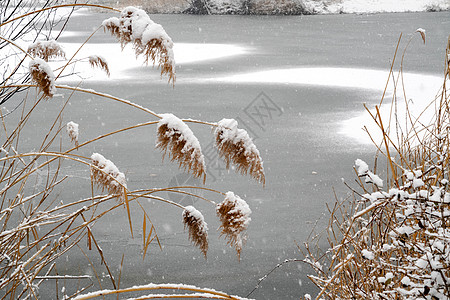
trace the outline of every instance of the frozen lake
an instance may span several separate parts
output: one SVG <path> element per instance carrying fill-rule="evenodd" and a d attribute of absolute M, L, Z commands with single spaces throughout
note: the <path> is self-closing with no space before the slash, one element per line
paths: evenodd
<path fill-rule="evenodd" d="M 211 169 L 205 185 L 225 192 L 231 190 L 245 199 L 253 211 L 247 242 L 240 261 L 215 230 L 218 226 L 213 208 L 205 203 L 195 202 L 195 206 L 202 211 L 209 226 L 210 250 L 206 261 L 198 249 L 192 247 L 183 229 L 180 210 L 160 203 L 148 203 L 147 209 L 157 229 L 163 248 L 163 252 L 154 244 L 146 258 L 142 260 L 142 237 L 136 231 L 134 241 L 130 236 L 126 211 L 118 210 L 94 226 L 94 232 L 112 266 L 118 268 L 123 252 L 126 256 L 121 286 L 149 283 L 183 283 L 212 288 L 246 297 L 260 279 L 278 263 L 290 258 L 302 258 L 295 245 L 304 243 L 319 218 L 318 229 L 322 229 L 328 220 L 325 204 L 334 202 L 334 189 L 339 198 L 349 194 L 340 178 L 353 183 L 354 173 L 352 167 L 355 159 L 360 158 L 372 165 L 375 148 L 360 141 L 360 125 L 353 125 L 354 133 L 344 129 L 344 121 L 362 115 L 364 102 L 371 107 L 379 102 L 384 86 L 383 75 L 389 68 L 399 35 L 404 33 L 401 49 L 419 26 L 427 30 L 427 42 L 424 46 L 419 36 L 415 37 L 406 56 L 405 71 L 430 76 L 431 86 L 442 72 L 445 47 L 450 27 L 450 12 L 428 13 L 275 17 L 259 16 L 220 16 L 154 15 L 153 20 L 163 25 L 176 44 L 177 80 L 174 88 L 161 79 L 157 70 L 127 62 L 135 60 L 128 52 L 117 58 L 121 46 L 105 33 L 98 32 L 92 40 L 91 54 L 99 54 L 111 61 L 112 79 L 87 79 L 82 86 L 125 98 L 161 113 L 171 112 L 179 117 L 216 121 L 224 117 L 237 118 L 244 123 L 263 157 L 267 183 L 264 188 L 249 178 L 221 170 L 215 159 L 207 160 Z M 188 179 L 178 169 L 176 164 L 161 160 L 160 152 L 154 149 L 156 127 L 147 127 L 112 137 L 79 151 L 84 156 L 97 151 L 110 159 L 127 175 L 129 189 L 167 187 L 177 180 L 181 183 Z M 132 124 L 148 121 L 148 115 L 116 103 L 86 95 L 74 95 L 63 118 L 80 123 L 81 141 Z M 314 293 L 314 287 L 305 276 L 309 269 L 299 263 L 291 263 L 275 271 L 251 296 L 258 299 L 297 299 L 306 293 Z M 73 17 L 68 28 L 70 34 L 61 40 L 69 50 L 74 46 L 69 44 L 80 42 L 110 14 L 80 14 Z M 63 169 L 80 185 L 68 187 L 76 199 L 90 194 L 88 169 L 67 167 Z M 89 272 L 89 263 L 72 253 L 57 270 L 70 273 Z M 210 129 L 203 126 L 191 126 L 205 149 L 213 139 Z M 41 117 L 59 110 L 62 98 L 54 98 L 41 107 Z M 192 203 L 190 198 L 171 198 L 184 204 Z M 136 229 L 142 220 L 136 216 Z"/>

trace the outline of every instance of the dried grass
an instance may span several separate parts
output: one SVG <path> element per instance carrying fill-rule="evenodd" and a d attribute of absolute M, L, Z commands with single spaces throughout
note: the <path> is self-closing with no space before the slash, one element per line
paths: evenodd
<path fill-rule="evenodd" d="M 207 226 L 200 212 L 154 195 L 159 192 L 182 193 L 215 204 L 211 199 L 188 192 L 195 188 L 214 193 L 223 194 L 213 189 L 183 186 L 161 189 L 154 188 L 129 191 L 125 177 L 112 162 L 97 154 L 87 157 L 83 156 L 86 146 L 110 136 L 133 129 L 161 123 L 152 121 L 114 130 L 78 144 L 78 125 L 70 121 L 64 126 L 64 113 L 73 94 L 82 92 L 94 96 L 119 102 L 157 119 L 163 116 L 130 101 L 91 90 L 59 85 L 58 89 L 67 90 L 72 93 L 63 104 L 59 112 L 41 119 L 38 131 L 30 128 L 30 118 L 38 113 L 36 108 L 43 103 L 43 97 L 29 93 L 21 104 L 17 118 L 5 118 L 1 115 L 2 122 L 0 139 L 0 298 L 5 299 L 37 299 L 48 296 L 48 288 L 39 289 L 42 285 L 51 281 L 56 288 L 56 298 L 60 298 L 61 284 L 64 291 L 62 298 L 74 298 L 91 287 L 102 290 L 102 283 L 97 267 L 106 273 L 113 289 L 110 294 L 130 292 L 134 289 L 120 289 L 120 284 L 109 267 L 108 256 L 101 248 L 97 240 L 94 226 L 102 217 L 119 208 L 125 207 L 132 232 L 131 205 L 138 204 L 144 217 L 142 225 L 144 258 L 152 243 L 157 243 L 162 248 L 156 230 L 144 206 L 138 200 L 159 201 L 183 209 L 183 223 L 188 230 L 190 240 L 206 255 L 208 249 Z M 199 177 L 206 173 L 200 147 L 192 133 L 184 123 L 178 119 L 186 128 L 160 126 L 161 150 L 170 152 L 171 158 Z M 51 97 L 56 90 L 54 72 L 43 59 L 36 57 L 30 64 L 30 73 L 45 97 Z M 84 255 L 96 277 L 83 274 L 67 277 L 58 272 L 57 267 L 62 257 L 68 255 L 69 251 L 77 251 Z M 63 165 L 68 162 L 83 166 L 92 173 L 89 181 L 84 183 L 92 188 L 79 188 L 76 194 L 68 193 L 67 185 L 79 185 L 80 181 L 74 181 L 74 177 Z M 184 290 L 198 293 L 173 296 L 191 298 L 195 295 L 220 299 L 239 299 L 221 292 L 185 286 Z M 29 146 L 37 150 L 29 153 L 23 151 L 22 144 L 31 130 L 37 144 Z M 76 290 L 71 292 L 65 286 L 66 279 L 78 280 Z M 89 63 L 108 71 L 107 64 L 100 59 L 95 59 Z M 231 220 L 228 225 L 235 228 L 235 235 L 241 233 L 245 225 L 232 225 Z M 75 146 L 65 142 L 64 127 Z M 95 195 L 94 184 L 107 194 Z M 100 266 L 89 258 L 93 255 L 100 257 Z M 167 288 L 171 289 L 174 285 L 157 285 L 154 289 Z M 28 88 L 29 84 L 15 84 L 11 87 Z M 228 211 L 228 218 L 236 218 L 240 215 Z M 84 251 L 83 243 L 95 253 Z M 95 297 L 90 293 L 79 299 Z M 211 123 L 194 121 L 211 127 Z M 184 142 L 182 135 L 191 137 Z M 104 291 L 100 291 L 95 295 L 100 297 Z M 139 290 L 153 289 L 147 286 Z M 163 297 L 172 296 L 169 291 Z M 80 155 L 72 154 L 76 149 Z M 119 196 L 119 203 L 113 201 Z M 236 237 L 232 243 L 238 243 Z M 21 19 L 17 17 L 10 22 Z"/>
<path fill-rule="evenodd" d="M 322 298 L 331 299 L 447 299 L 450 295 L 450 189 L 449 180 L 450 158 L 450 95 L 448 89 L 449 66 L 445 66 L 445 73 L 442 88 L 435 99 L 431 99 L 430 107 L 434 108 L 434 117 L 431 121 L 417 120 L 409 116 L 405 124 L 400 124 L 393 108 L 392 124 L 383 124 L 378 106 L 371 115 L 384 135 L 382 145 L 376 145 L 378 150 L 374 170 L 379 163 L 378 155 L 382 154 L 386 160 L 386 192 L 375 184 L 363 182 L 359 175 L 357 178 L 358 188 L 351 188 L 352 196 L 346 200 L 338 201 L 329 209 L 330 217 L 327 233 L 328 249 L 321 249 L 319 235 L 304 245 L 305 262 L 309 263 L 316 273 L 308 277 L 321 289 L 316 299 Z M 395 95 L 391 104 L 395 107 L 397 99 Z M 450 44 L 445 53 L 450 54 Z M 396 127 L 395 134 L 389 133 Z M 399 78 L 403 78 L 400 70 Z M 360 170 L 355 170 L 358 176 Z M 360 160 L 356 165 L 361 166 Z M 422 32 L 417 30 L 423 38 Z"/>

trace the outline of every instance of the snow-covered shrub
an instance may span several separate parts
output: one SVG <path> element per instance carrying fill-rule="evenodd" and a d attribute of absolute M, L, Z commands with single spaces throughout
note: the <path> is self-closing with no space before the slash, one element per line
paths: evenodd
<path fill-rule="evenodd" d="M 411 119 L 406 125 L 410 130 L 398 130 L 397 139 L 385 131 L 389 124 L 382 124 L 378 109 L 372 113 L 383 134 L 383 146 L 377 149 L 384 155 L 389 172 L 384 175 L 384 185 L 379 177 L 370 171 L 368 164 L 358 158 L 355 162 L 355 169 L 358 179 L 359 187 L 353 189 L 353 195 L 349 199 L 337 202 L 331 213 L 328 230 L 329 247 L 326 251 L 316 248 L 317 252 L 312 250 L 312 243 L 306 243 L 307 261 L 317 273 L 308 277 L 320 288 L 318 298 L 324 297 L 330 299 L 448 299 L 450 295 L 450 188 L 449 183 L 450 161 L 450 120 L 449 67 L 446 61 L 445 66 L 444 83 L 438 97 L 430 105 L 435 108 L 434 120 L 429 124 Z M 392 125 L 401 128 L 405 125 L 398 122 Z M 450 52 L 450 44 L 445 52 L 447 56 Z M 316 268 L 317 263 L 327 268 Z"/>

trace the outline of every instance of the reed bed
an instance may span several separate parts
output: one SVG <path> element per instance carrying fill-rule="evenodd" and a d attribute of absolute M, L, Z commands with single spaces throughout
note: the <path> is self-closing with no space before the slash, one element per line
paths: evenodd
<path fill-rule="evenodd" d="M 89 299 L 106 295 L 126 296 L 130 293 L 159 291 L 163 290 L 162 294 L 142 295 L 140 299 L 172 298 L 242 299 L 222 292 L 190 286 L 169 284 L 156 285 L 145 283 L 135 287 L 120 288 L 121 274 L 113 274 L 107 254 L 100 248 L 96 234 L 95 225 L 106 215 L 118 209 L 127 214 L 131 238 L 138 219 L 143 233 L 142 246 L 144 259 L 151 244 L 162 245 L 151 220 L 147 200 L 168 203 L 168 209 L 180 209 L 180 221 L 188 231 L 188 238 L 206 257 L 208 249 L 208 228 L 202 213 L 192 206 L 184 206 L 163 197 L 169 193 L 188 194 L 210 204 L 213 210 L 217 210 L 222 226 L 222 231 L 231 246 L 236 249 L 240 258 L 243 238 L 250 221 L 250 209 L 243 199 L 231 192 L 226 193 L 203 187 L 186 186 L 130 190 L 127 185 L 127 176 L 120 171 L 121 166 L 106 158 L 103 154 L 89 152 L 87 146 L 106 138 L 138 128 L 157 125 L 155 145 L 174 160 L 180 163 L 180 167 L 198 177 L 207 175 L 200 144 L 188 124 L 192 123 L 217 128 L 219 123 L 177 118 L 171 114 L 160 114 L 132 102 L 103 93 L 77 87 L 57 85 L 58 79 L 69 64 L 88 63 L 109 72 L 107 62 L 97 54 L 86 58 L 71 57 L 56 76 L 48 63 L 53 59 L 64 59 L 57 41 L 35 43 L 26 51 L 16 46 L 17 54 L 24 57 L 20 64 L 29 64 L 29 81 L 19 85 L 6 74 L 0 89 L 28 89 L 24 100 L 15 112 L 15 121 L 1 111 L 0 146 L 0 299 L 38 299 L 49 295 L 40 296 L 40 287 L 45 282 L 77 281 L 76 290 L 64 289 L 60 293 L 57 288 L 55 298 L 74 299 Z M 175 77 L 175 64 L 171 51 L 172 41 L 159 24 L 153 23 L 145 12 L 136 8 L 129 7 L 121 12 L 121 17 L 104 21 L 102 26 L 120 38 L 119 43 L 134 42 L 137 53 L 146 55 L 147 59 L 161 66 L 161 75 L 167 75 L 173 84 Z M 64 111 L 70 109 L 69 101 L 74 93 L 85 93 L 117 102 L 148 114 L 151 121 L 104 133 L 93 139 L 84 140 L 79 131 L 87 130 L 80 124 L 64 119 Z M 53 105 L 52 99 L 56 92 L 65 92 L 70 93 L 58 113 L 53 116 L 47 116 L 40 124 L 41 131 L 36 133 L 39 142 L 34 145 L 23 145 L 27 131 L 32 125 L 32 116 L 38 113 L 38 106 Z M 92 266 L 94 276 L 85 274 L 70 275 L 58 273 L 58 262 L 70 251 L 81 253 Z M 62 166 L 73 164 L 86 169 L 90 175 L 90 189 L 75 195 L 65 193 L 68 186 L 77 184 Z M 247 133 L 241 129 L 244 138 L 238 142 L 251 145 L 252 153 L 259 153 Z M 104 268 L 110 283 L 102 283 L 96 268 Z M 67 4 L 42 8 L 39 12 L 72 6 Z M 73 4 L 79 6 L 116 10 L 93 4 Z M 24 17 L 19 15 L 0 25 L 4 27 Z M 207 196 L 201 196 L 190 193 L 193 188 L 207 192 Z M 95 265 L 92 261 L 93 256 L 100 257 L 102 266 Z M 258 155 L 261 168 L 256 179 L 264 178 L 261 159 Z M 247 161 L 237 161 L 233 164 L 247 168 Z M 132 26 L 146 24 L 140 33 Z M 132 213 L 132 204 L 139 213 Z M 112 289 L 105 289 L 103 285 L 109 285 Z M 231 205 L 230 196 L 235 203 Z M 234 155 L 228 149 L 228 155 Z"/>
<path fill-rule="evenodd" d="M 388 100 L 385 92 L 379 106 L 369 112 L 382 134 L 381 144 L 376 144 L 377 152 L 372 168 L 361 160 L 355 160 L 356 187 L 350 187 L 352 196 L 329 207 L 330 218 L 324 243 L 321 235 L 314 236 L 303 248 L 305 260 L 315 271 L 309 277 L 319 289 L 316 299 L 448 299 L 450 295 L 450 195 L 449 188 L 450 100 L 448 86 L 449 78 L 450 38 L 446 48 L 442 87 L 427 106 L 435 113 L 430 121 L 423 113 L 413 117 L 410 103 L 405 101 L 406 115 L 403 122 L 396 109 L 406 97 L 406 92 L 403 87 L 403 63 L 410 40 L 400 59 L 400 71 L 395 75 L 391 68 L 390 78 L 395 84 L 399 97 L 394 93 L 391 103 L 390 115 L 381 117 L 380 105 Z M 415 37 L 420 36 L 425 43 L 425 31 L 419 28 Z M 384 176 L 375 175 L 378 169 Z"/>

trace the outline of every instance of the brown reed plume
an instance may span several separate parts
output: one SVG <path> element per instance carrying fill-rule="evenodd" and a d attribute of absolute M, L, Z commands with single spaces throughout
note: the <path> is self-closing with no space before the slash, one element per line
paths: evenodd
<path fill-rule="evenodd" d="M 251 211 L 247 203 L 231 191 L 226 193 L 225 198 L 221 203 L 216 206 L 216 213 L 221 222 L 221 226 L 219 228 L 221 231 L 221 235 L 225 235 L 228 244 L 236 249 L 239 259 L 243 245 L 247 239 L 243 232 L 248 228 L 248 226 L 251 219 L 250 217 Z"/>
<path fill-rule="evenodd" d="M 114 163 L 104 157 L 101 154 L 95 153 L 91 157 L 91 161 L 92 165 L 91 170 L 92 177 L 94 181 L 102 190 L 102 191 L 107 190 L 109 194 L 115 194 L 119 195 L 119 200 L 123 201 L 125 200 L 126 186 L 127 188 L 126 178 L 124 174 L 118 170 Z"/>
<path fill-rule="evenodd" d="M 208 234 L 207 232 L 208 228 L 203 216 L 199 211 L 192 206 L 188 206 L 184 208 L 182 215 L 184 227 L 188 228 L 189 234 L 189 238 L 193 243 L 196 246 L 200 249 L 206 258 L 208 249 Z"/>
<path fill-rule="evenodd" d="M 56 91 L 55 82 L 55 77 L 52 70 L 46 61 L 40 58 L 36 58 L 31 60 L 29 64 L 29 71 L 32 77 L 32 80 L 38 84 L 39 90 L 43 92 L 44 96 L 50 98 L 54 95 Z"/>
<path fill-rule="evenodd" d="M 255 179 L 265 185 L 265 176 L 262 159 L 258 150 L 246 131 L 237 127 L 238 124 L 236 120 L 232 119 L 222 119 L 215 130 L 216 144 L 220 155 L 225 160 L 227 169 L 229 169 L 231 164 L 232 163 L 237 166 L 236 170 L 242 174 L 248 174 Z"/>
<path fill-rule="evenodd" d="M 70 123 L 67 123 L 66 127 L 69 137 L 73 143 L 77 146 L 78 146 L 79 127 L 80 126 L 76 123 L 72 121 L 68 122 Z"/>
<path fill-rule="evenodd" d="M 91 66 L 92 68 L 97 67 L 101 69 L 106 73 L 109 78 L 110 74 L 110 73 L 107 61 L 102 57 L 98 55 L 90 55 L 88 59 Z"/>
<path fill-rule="evenodd" d="M 146 65 L 150 60 L 161 69 L 161 76 L 166 75 L 169 77 L 169 81 L 175 82 L 175 63 L 173 49 L 173 41 L 166 33 L 162 26 L 152 21 L 147 14 L 143 10 L 130 6 L 121 11 L 120 18 L 114 17 L 104 20 L 102 24 L 104 30 L 109 32 L 118 39 L 123 48 L 127 43 L 132 43 L 135 50 L 136 56 L 144 55 Z"/>
<path fill-rule="evenodd" d="M 38 57 L 42 59 L 47 62 L 48 62 L 50 58 L 56 58 L 58 57 L 65 58 L 65 53 L 57 41 L 53 40 L 48 40 L 50 41 L 38 41 L 32 44 L 28 47 L 27 53 L 33 56 L 34 57 Z"/>
<path fill-rule="evenodd" d="M 203 176 L 203 180 L 205 181 L 206 175 L 206 167 L 203 154 L 202 155 L 200 144 L 198 140 L 194 135 L 190 128 L 181 120 L 172 114 L 161 114 L 162 119 L 158 122 L 157 133 L 157 139 L 156 148 L 163 150 L 163 159 L 168 150 L 172 161 L 178 161 L 180 166 L 183 166 L 187 171 L 191 171 L 195 177 L 199 177 Z"/>

